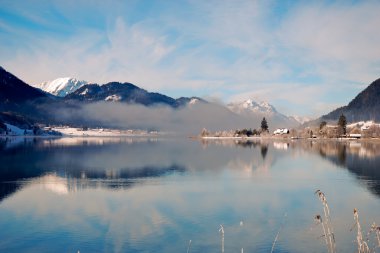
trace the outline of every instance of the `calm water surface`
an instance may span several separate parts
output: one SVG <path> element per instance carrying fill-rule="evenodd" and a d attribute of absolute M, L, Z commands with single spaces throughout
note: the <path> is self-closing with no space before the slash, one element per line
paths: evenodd
<path fill-rule="evenodd" d="M 186 252 L 191 239 L 190 252 L 221 252 L 221 235 L 218 231 L 221 223 L 225 227 L 224 252 L 259 252 L 270 252 L 275 236 L 281 228 L 274 252 L 327 252 L 321 227 L 315 225 L 314 216 L 323 213 L 322 205 L 314 193 L 318 189 L 325 192 L 331 211 L 338 252 L 356 252 L 356 231 L 350 231 L 353 224 L 353 209 L 358 208 L 362 229 L 367 231 L 373 222 L 380 223 L 380 146 L 369 143 L 309 142 L 264 142 L 259 140 L 254 142 L 216 141 L 203 142 L 185 139 L 144 139 L 92 138 L 30 139 L 0 139 L 0 252 L 142 252 Z M 370 247 L 376 242 L 371 237 Z"/>

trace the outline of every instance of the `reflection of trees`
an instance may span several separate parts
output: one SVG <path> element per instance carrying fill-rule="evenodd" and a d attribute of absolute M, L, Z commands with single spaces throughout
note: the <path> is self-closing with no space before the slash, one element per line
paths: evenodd
<path fill-rule="evenodd" d="M 262 159 L 265 160 L 266 157 L 268 152 L 268 149 L 270 141 L 261 139 L 252 140 L 250 139 L 237 139 L 239 140 L 231 139 L 216 139 L 208 140 L 202 139 L 201 141 L 202 145 L 205 149 L 208 145 L 212 143 L 213 144 L 226 147 L 230 147 L 237 146 L 245 148 L 253 148 L 260 147 L 260 151 Z M 287 142 L 280 142 L 282 143 L 272 143 L 276 149 L 287 149 L 289 145 Z M 279 144 L 281 144 L 280 147 L 282 148 L 278 148 Z M 275 144 L 278 144 L 277 147 L 276 146 Z"/>
<path fill-rule="evenodd" d="M 270 169 L 279 153 L 275 155 L 270 155 L 268 141 L 258 140 L 201 141 L 205 148 L 201 149 L 198 141 L 165 139 L 160 141 L 143 140 L 139 137 L 137 141 L 127 139 L 121 140 L 117 138 L 104 141 L 95 138 L 90 140 L 80 138 L 46 139 L 35 139 L 29 138 L 27 143 L 10 140 L 0 154 L 0 195 L 4 194 L 2 198 L 18 190 L 20 181 L 38 178 L 42 175 L 54 173 L 60 176 L 78 180 L 84 178 L 91 181 L 106 182 L 105 187 L 119 187 L 120 183 L 125 186 L 128 180 L 151 177 L 158 177 L 173 173 L 188 171 L 188 172 L 209 170 L 215 173 L 221 173 L 221 168 L 227 168 L 245 172 L 258 170 L 263 167 Z M 17 182 L 5 186 L 3 182 Z"/>
<path fill-rule="evenodd" d="M 380 195 L 380 170 L 377 168 L 380 163 L 380 143 L 362 142 L 350 142 L 328 141 L 318 141 L 311 145 L 308 143 L 299 142 L 299 148 L 315 153 L 341 167 L 346 168 L 357 177 L 359 181 L 377 195 Z"/>
<path fill-rule="evenodd" d="M 146 154 L 139 158 L 146 162 L 140 164 L 132 163 L 130 158 L 136 154 L 132 153 L 129 157 L 125 152 L 126 150 L 131 151 L 130 147 L 136 147 L 135 153 L 141 154 L 145 146 L 153 146 L 158 142 L 146 139 L 138 138 L 136 140 L 114 138 L 109 140 L 106 138 L 100 140 L 95 138 L 89 140 L 82 138 L 45 139 L 41 138 L 0 138 L 0 147 L 2 147 L 0 154 L 0 201 L 18 190 L 26 181 L 37 178 L 47 174 L 55 173 L 65 178 L 87 180 L 86 183 L 93 182 L 89 185 L 104 183 L 104 187 L 111 188 L 116 188 L 125 187 L 140 178 L 157 177 L 175 172 L 182 172 L 187 169 L 173 161 L 162 164 L 155 165 L 145 159 Z"/>
<path fill-rule="evenodd" d="M 339 145 L 338 148 L 338 154 L 337 156 L 340 163 L 340 164 L 344 166 L 346 162 L 346 145 Z"/>
<path fill-rule="evenodd" d="M 268 151 L 268 146 L 266 145 L 262 145 L 261 148 L 261 154 L 263 159 L 265 159 L 266 156 Z"/>

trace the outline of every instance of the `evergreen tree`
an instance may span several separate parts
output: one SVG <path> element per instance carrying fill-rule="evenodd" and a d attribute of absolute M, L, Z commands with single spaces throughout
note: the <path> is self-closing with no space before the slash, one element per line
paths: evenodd
<path fill-rule="evenodd" d="M 261 126 L 262 132 L 268 132 L 268 124 L 265 118 L 266 117 L 264 117 L 261 123 Z"/>
<path fill-rule="evenodd" d="M 342 113 L 340 117 L 339 116 L 338 125 L 338 129 L 339 133 L 345 135 L 346 133 L 346 127 L 347 123 L 346 118 Z"/>
<path fill-rule="evenodd" d="M 320 130 L 322 130 L 327 124 L 327 122 L 326 121 L 322 121 L 320 124 Z"/>
<path fill-rule="evenodd" d="M 0 130 L 3 130 L 5 132 L 7 130 L 7 126 L 2 122 L 0 120 Z"/>

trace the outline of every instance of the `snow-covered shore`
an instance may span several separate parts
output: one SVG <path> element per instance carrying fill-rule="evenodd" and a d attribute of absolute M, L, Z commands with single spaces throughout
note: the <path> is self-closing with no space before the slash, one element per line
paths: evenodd
<path fill-rule="evenodd" d="M 23 129 L 13 125 L 5 123 L 7 130 L 0 134 L 0 136 L 43 136 L 47 137 L 51 136 L 53 137 L 62 136 L 85 137 L 121 137 L 144 136 L 158 136 L 164 134 L 155 131 L 135 130 L 123 130 L 103 128 L 80 128 L 65 126 L 43 127 L 36 129 Z"/>
<path fill-rule="evenodd" d="M 161 134 L 155 131 L 135 130 L 120 130 L 116 129 L 98 128 L 77 128 L 65 126 L 63 127 L 52 127 L 51 130 L 61 133 L 64 136 L 78 136 L 109 137 L 116 136 L 114 137 L 121 136 L 156 136 Z"/>

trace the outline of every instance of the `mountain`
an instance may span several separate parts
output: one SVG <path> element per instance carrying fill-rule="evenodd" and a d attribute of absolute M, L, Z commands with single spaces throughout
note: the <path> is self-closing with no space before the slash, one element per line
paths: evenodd
<path fill-rule="evenodd" d="M 134 85 L 130 83 L 111 82 L 106 84 L 101 85 L 95 84 L 87 84 L 79 88 L 75 91 L 65 96 L 65 100 L 75 100 L 85 102 L 96 102 L 103 101 L 118 102 L 122 102 L 130 104 L 139 104 L 147 106 L 160 105 L 167 105 L 171 107 L 176 108 L 186 105 L 189 103 L 199 101 L 206 102 L 199 98 L 193 97 L 189 98 L 183 97 L 176 99 L 170 97 L 162 94 L 153 92 L 149 92 Z"/>
<path fill-rule="evenodd" d="M 37 85 L 35 85 L 35 87 L 52 94 L 56 96 L 63 97 L 75 91 L 81 87 L 87 84 L 87 82 L 82 80 L 82 81 L 70 77 L 66 77 L 64 78 L 59 78 L 52 81 L 45 82 Z"/>
<path fill-rule="evenodd" d="M 1 67 L 0 68 L 0 107 L 14 107 L 23 103 L 39 98 L 44 98 L 48 96 L 45 93 L 38 89 L 32 87 L 27 84 L 12 74 L 8 72 Z"/>
<path fill-rule="evenodd" d="M 272 114 L 277 113 L 276 109 L 273 106 L 266 102 L 256 102 L 250 99 L 244 101 L 235 103 L 229 103 L 227 106 L 230 110 L 236 113 L 241 114 L 253 113 L 268 114 Z"/>
<path fill-rule="evenodd" d="M 348 105 L 338 108 L 331 112 L 327 114 L 322 116 L 320 120 L 327 120 L 325 121 L 333 120 L 337 120 L 341 114 L 345 115 L 348 122 L 354 122 L 371 120 L 376 121 L 380 121 L 380 79 L 378 79 L 373 82 L 365 89 L 356 96 Z"/>
<path fill-rule="evenodd" d="M 202 99 L 198 97 L 181 97 L 177 99 L 176 100 L 176 104 L 179 106 L 183 106 L 188 105 L 192 106 L 201 103 L 208 103 L 207 101 Z"/>
<path fill-rule="evenodd" d="M 6 123 L 11 121 L 17 125 L 31 125 L 35 123 L 58 124 L 66 124 L 76 126 L 98 126 L 109 127 L 151 129 L 184 133 L 198 133 L 204 127 L 212 131 L 230 129 L 259 128 L 262 117 L 266 117 L 271 130 L 280 127 L 291 127 L 299 124 L 295 121 L 276 111 L 274 107 L 267 103 L 257 103 L 253 101 L 245 101 L 241 104 L 231 104 L 227 107 L 216 103 L 211 103 L 196 97 L 183 97 L 176 99 L 159 93 L 149 92 L 130 83 L 111 82 L 103 85 L 93 84 L 85 84 L 62 98 L 30 86 L 13 75 L 0 68 L 0 120 Z M 71 91 L 69 87 L 79 87 L 78 82 L 70 82 L 74 85 L 60 85 L 71 83 L 66 81 L 56 83 L 45 87 L 56 87 L 55 91 Z M 141 107 L 129 106 L 129 104 L 145 105 Z M 105 103 L 96 103 L 101 101 Z"/>
<path fill-rule="evenodd" d="M 301 124 L 293 117 L 289 117 L 282 114 L 277 111 L 274 106 L 266 102 L 255 102 L 252 98 L 244 101 L 233 103 L 226 104 L 228 108 L 233 112 L 246 118 L 261 122 L 261 118 L 265 117 L 270 124 L 270 130 L 278 127 L 287 128 L 295 127 Z"/>
<path fill-rule="evenodd" d="M 43 109 L 40 108 L 41 105 L 51 104 L 55 103 L 54 97 L 36 88 L 30 86 L 12 74 L 0 67 L 0 120 L 9 123 L 13 123 L 19 126 L 29 126 L 38 121 L 45 120 L 49 118 Z"/>
<path fill-rule="evenodd" d="M 298 124 L 303 124 L 308 122 L 312 120 L 311 118 L 307 117 L 300 116 L 294 115 L 288 117 L 291 118 L 298 122 L 300 123 Z"/>

